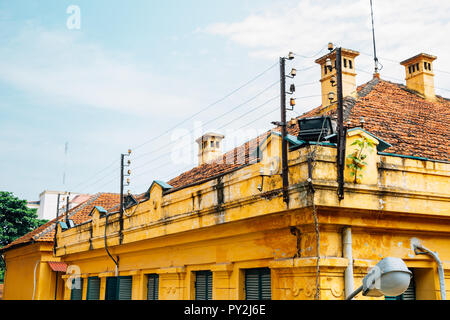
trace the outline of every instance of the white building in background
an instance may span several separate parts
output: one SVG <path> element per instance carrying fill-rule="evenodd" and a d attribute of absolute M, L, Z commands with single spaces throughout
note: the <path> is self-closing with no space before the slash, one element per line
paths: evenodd
<path fill-rule="evenodd" d="M 54 191 L 44 190 L 40 195 L 38 201 L 29 201 L 26 205 L 30 208 L 37 208 L 37 214 L 39 219 L 53 220 L 56 216 L 56 213 L 58 194 L 61 194 L 60 199 L 60 214 L 65 212 L 66 202 L 66 196 L 65 192 L 61 191 Z M 90 197 L 86 194 L 74 193 L 70 193 L 69 200 L 69 209 L 74 207 L 85 201 Z"/>

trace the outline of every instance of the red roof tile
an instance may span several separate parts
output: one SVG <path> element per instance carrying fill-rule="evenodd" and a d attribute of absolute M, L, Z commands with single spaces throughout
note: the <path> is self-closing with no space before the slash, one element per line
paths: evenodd
<path fill-rule="evenodd" d="M 441 160 L 448 161 L 450 149 L 450 134 L 449 130 L 450 116 L 450 100 L 440 97 L 432 102 L 407 89 L 404 85 L 393 83 L 376 78 L 357 88 L 358 98 L 346 97 L 344 101 L 344 118 L 345 124 L 349 121 L 351 127 L 359 126 L 361 116 L 366 121 L 363 128 L 392 145 L 386 152 L 410 156 L 422 157 L 434 160 Z M 232 171 L 248 163 L 248 154 L 255 151 L 256 145 L 256 138 L 224 155 L 229 159 L 231 154 L 236 154 L 238 158 L 246 155 L 246 162 L 239 161 L 225 164 L 210 163 L 196 167 L 167 182 L 174 187 L 179 188 L 211 179 L 212 177 Z M 320 116 L 321 105 L 297 118 Z M 289 124 L 287 128 L 289 134 L 297 136 L 299 131 L 298 124 Z M 332 118 L 336 118 L 336 109 L 332 110 L 328 113 Z M 264 135 L 257 138 L 262 141 Z"/>
<path fill-rule="evenodd" d="M 48 263 L 51 269 L 56 272 L 66 272 L 67 268 L 67 264 L 63 262 L 54 262 L 48 261 Z"/>
<path fill-rule="evenodd" d="M 107 210 L 109 210 L 116 206 L 119 202 L 120 198 L 120 194 L 104 193 L 99 193 L 89 197 L 89 199 L 68 211 L 69 218 L 74 221 L 75 224 L 79 224 L 90 220 L 89 214 L 94 206 L 101 206 Z M 19 238 L 0 249 L 2 251 L 19 245 L 34 242 L 53 242 L 54 238 L 55 226 L 56 218 Z M 65 215 L 58 217 L 58 221 L 65 219 Z"/>

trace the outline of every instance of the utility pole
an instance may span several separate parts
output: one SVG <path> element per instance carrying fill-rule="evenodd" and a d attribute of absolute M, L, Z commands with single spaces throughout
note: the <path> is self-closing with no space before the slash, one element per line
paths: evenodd
<path fill-rule="evenodd" d="M 280 108 L 281 112 L 281 127 L 282 149 L 282 169 L 283 191 L 283 201 L 289 204 L 289 200 L 288 187 L 289 184 L 288 177 L 289 172 L 288 167 L 287 142 L 285 138 L 287 134 L 286 123 L 286 91 L 285 87 L 286 83 L 285 68 L 285 58 L 281 56 L 280 61 L 280 77 L 281 99 L 281 104 Z"/>
<path fill-rule="evenodd" d="M 66 211 L 65 220 L 68 227 L 69 225 L 69 218 L 68 213 L 69 209 L 69 205 L 70 191 L 67 195 L 66 200 Z"/>
<path fill-rule="evenodd" d="M 60 197 L 60 193 L 58 193 L 57 200 L 56 218 L 55 225 L 54 242 L 54 246 L 53 250 L 55 256 L 56 254 L 57 243 L 57 239 L 58 221 L 59 215 Z"/>
<path fill-rule="evenodd" d="M 286 113 L 286 77 L 293 78 L 296 74 L 296 70 L 293 68 L 290 75 L 286 75 L 285 70 L 285 60 L 294 60 L 294 54 L 290 51 L 288 57 L 280 57 L 280 102 L 281 122 L 272 122 L 281 127 L 282 150 L 282 162 L 283 200 L 285 203 L 289 205 L 289 196 L 288 192 L 289 182 L 288 176 L 289 172 L 288 165 L 288 145 L 286 139 L 287 132 Z M 294 107 L 294 99 L 291 99 L 291 106 Z M 290 87 L 295 90 L 295 85 Z M 293 94 L 293 91 L 289 93 Z"/>
<path fill-rule="evenodd" d="M 128 150 L 128 154 L 121 154 L 121 159 L 120 180 L 120 201 L 119 222 L 119 244 L 122 244 L 123 240 L 123 224 L 124 204 L 124 179 L 125 175 L 124 170 L 125 165 L 124 160 L 125 156 L 130 156 L 132 150 Z M 129 185 L 129 179 L 127 179 L 127 185 Z M 130 170 L 128 170 L 128 174 L 126 175 L 130 175 Z M 130 160 L 128 160 L 128 167 L 130 163 Z"/>
<path fill-rule="evenodd" d="M 341 47 L 336 48 L 336 65 L 337 87 L 337 167 L 338 197 L 341 201 L 344 197 L 344 179 L 345 153 L 345 144 L 346 136 L 345 129 L 343 123 L 343 100 L 342 77 L 342 58 Z"/>

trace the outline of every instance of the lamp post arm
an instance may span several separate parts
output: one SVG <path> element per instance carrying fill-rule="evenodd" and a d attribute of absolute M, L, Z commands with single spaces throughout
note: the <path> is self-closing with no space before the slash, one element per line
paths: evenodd
<path fill-rule="evenodd" d="M 358 294 L 362 291 L 363 287 L 363 285 L 362 285 L 358 288 L 347 297 L 346 300 L 351 300 Z"/>

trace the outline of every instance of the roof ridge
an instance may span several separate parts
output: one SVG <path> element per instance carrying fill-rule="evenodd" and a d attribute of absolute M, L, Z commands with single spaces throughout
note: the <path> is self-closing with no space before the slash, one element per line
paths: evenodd
<path fill-rule="evenodd" d="M 367 96 L 380 81 L 385 81 L 383 80 L 378 79 L 380 78 L 375 77 L 374 78 L 364 84 L 362 88 L 357 92 L 358 98 L 361 98 Z"/>

